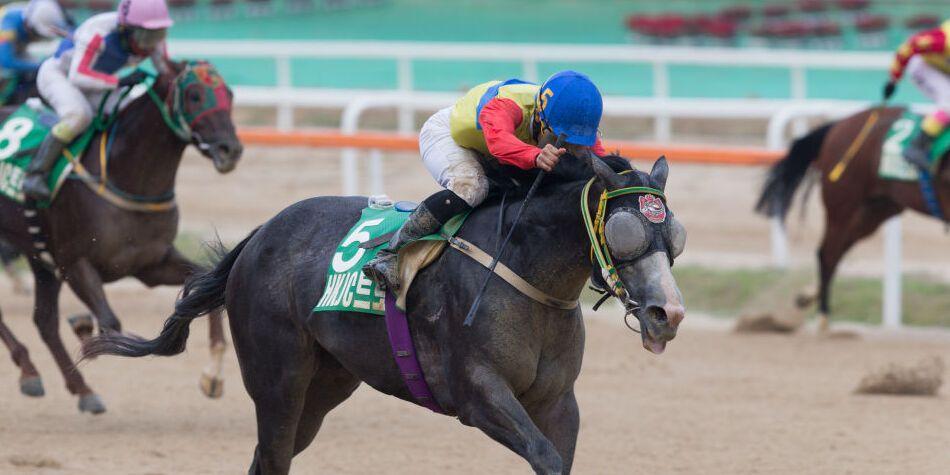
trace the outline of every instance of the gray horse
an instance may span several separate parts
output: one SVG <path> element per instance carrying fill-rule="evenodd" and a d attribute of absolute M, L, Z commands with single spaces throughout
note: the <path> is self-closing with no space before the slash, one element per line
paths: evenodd
<path fill-rule="evenodd" d="M 191 278 L 160 336 L 150 342 L 120 335 L 103 335 L 86 344 L 85 355 L 115 354 L 124 356 L 175 355 L 184 350 L 191 320 L 225 306 L 245 385 L 257 408 L 258 442 L 250 470 L 251 474 L 283 474 L 289 471 L 292 457 L 310 445 L 327 413 L 350 396 L 362 381 L 386 394 L 414 402 L 394 362 L 383 319 L 348 313 L 314 313 L 310 311 L 323 292 L 327 269 L 338 244 L 358 218 L 367 199 L 358 197 L 317 197 L 291 205 L 254 232 L 221 259 L 214 270 Z M 487 271 L 469 258 L 451 249 L 436 262 L 421 272 L 410 289 L 407 302 L 411 331 L 426 379 L 439 406 L 465 424 L 478 428 L 528 461 L 537 474 L 570 473 L 580 418 L 574 390 L 584 351 L 584 326 L 580 309 L 560 310 L 535 302 L 496 277 L 490 286 L 472 327 L 461 324 Z M 590 260 L 591 245 L 582 219 L 581 190 L 597 170 L 590 199 L 584 204 L 594 210 L 602 191 L 637 185 L 663 189 L 669 172 L 665 159 L 658 160 L 649 174 L 638 171 L 620 174 L 616 171 L 631 168 L 626 160 L 612 157 L 585 162 L 564 157 L 525 211 L 503 261 L 536 287 L 562 299 L 577 299 L 592 271 L 601 272 Z M 636 306 L 644 347 L 660 353 L 685 315 L 681 296 L 671 273 L 672 260 L 685 246 L 685 229 L 668 214 L 664 221 L 644 217 L 642 194 L 628 194 L 608 201 L 606 238 L 622 282 Z M 471 214 L 458 235 L 484 249 L 496 249 L 500 199 L 492 199 Z M 516 211 L 522 200 L 508 200 L 508 207 Z M 515 212 L 506 212 L 506 227 Z"/>

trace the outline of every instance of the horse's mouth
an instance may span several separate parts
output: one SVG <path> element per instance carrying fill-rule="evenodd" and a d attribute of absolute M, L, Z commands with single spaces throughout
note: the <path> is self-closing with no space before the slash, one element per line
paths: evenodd
<path fill-rule="evenodd" d="M 238 160 L 232 159 L 226 159 L 216 155 L 211 156 L 215 168 L 218 173 L 224 174 L 233 171 L 236 167 Z"/>
<path fill-rule="evenodd" d="M 642 338 L 642 344 L 644 348 L 654 354 L 660 355 L 664 352 L 666 347 L 667 341 L 659 340 L 654 339 L 646 330 L 643 330 L 641 334 Z"/>
<path fill-rule="evenodd" d="M 667 343 L 675 336 L 675 332 L 671 334 L 667 331 L 662 331 L 655 322 L 649 321 L 649 317 L 643 314 L 638 315 L 640 322 L 640 331 L 643 348 L 652 353 L 657 355 L 661 354 L 665 351 Z"/>
<path fill-rule="evenodd" d="M 223 174 L 229 173 L 235 169 L 244 149 L 239 143 L 234 144 L 223 142 L 212 144 L 200 144 L 199 149 L 205 156 L 211 159 L 217 172 Z"/>

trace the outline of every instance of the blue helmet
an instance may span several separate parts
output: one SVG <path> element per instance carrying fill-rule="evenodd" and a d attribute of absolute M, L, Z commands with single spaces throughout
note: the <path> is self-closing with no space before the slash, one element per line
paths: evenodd
<path fill-rule="evenodd" d="M 603 107 L 601 94 L 587 75 L 571 70 L 566 70 L 554 74 L 544 82 L 540 89 L 536 102 L 536 109 L 542 126 L 551 130 L 557 135 L 565 135 L 565 141 L 570 144 L 591 146 L 595 144 Z"/>

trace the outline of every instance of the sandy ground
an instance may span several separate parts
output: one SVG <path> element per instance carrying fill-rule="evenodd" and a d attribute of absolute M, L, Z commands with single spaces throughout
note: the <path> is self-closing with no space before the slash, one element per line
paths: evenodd
<path fill-rule="evenodd" d="M 619 325 L 614 314 L 588 320 L 587 354 L 577 390 L 582 416 L 575 472 L 585 474 L 672 473 L 837 473 L 856 472 L 944 473 L 950 461 L 950 403 L 945 395 L 933 398 L 852 395 L 862 375 L 888 362 L 912 363 L 935 354 L 950 362 L 950 335 L 866 336 L 858 340 L 820 339 L 809 334 L 794 336 L 738 336 L 700 317 L 684 322 L 682 333 L 663 356 L 652 356 L 640 348 L 637 337 Z M 196 324 L 188 354 L 171 359 L 123 360 L 103 357 L 82 367 L 91 385 L 105 397 L 110 412 L 98 417 L 79 414 L 28 320 L 22 316 L 30 304 L 24 297 L 5 298 L 11 323 L 30 347 L 45 378 L 48 396 L 31 400 L 17 393 L 16 372 L 8 362 L 0 366 L 0 473 L 91 473 L 118 474 L 240 473 L 246 470 L 255 442 L 253 406 L 241 388 L 234 354 L 229 352 L 226 367 L 226 395 L 219 401 L 206 400 L 197 390 L 197 376 L 206 361 L 207 340 L 203 322 Z M 480 433 L 453 420 L 379 394 L 365 386 L 329 416 L 314 444 L 295 460 L 294 473 L 368 474 L 529 473 L 526 463 Z M 147 335 L 157 333 L 174 291 L 145 292 L 136 285 L 121 284 L 110 292 L 129 329 Z M 67 337 L 72 350 L 78 349 L 74 337 Z M 66 310 L 79 308 L 70 300 Z"/>
<path fill-rule="evenodd" d="M 950 403 L 945 397 L 919 398 L 856 396 L 851 393 L 864 374 L 889 362 L 912 363 L 935 354 L 950 362 L 950 336 L 944 333 L 868 335 L 856 340 L 827 340 L 809 336 L 738 336 L 703 318 L 688 318 L 668 352 L 659 358 L 642 351 L 637 339 L 609 316 L 588 321 L 587 353 L 577 392 L 583 417 L 575 473 L 871 472 L 944 473 L 950 464 Z M 253 407 L 241 386 L 233 353 L 228 353 L 226 394 L 221 401 L 206 400 L 197 390 L 197 376 L 208 358 L 204 323 L 195 326 L 189 353 L 176 358 L 139 361 L 102 358 L 82 367 L 88 382 L 104 397 L 110 412 L 99 417 L 80 415 L 30 321 L 31 299 L 11 294 L 7 282 L 0 282 L 4 319 L 29 348 L 46 381 L 47 397 L 31 400 L 18 394 L 16 369 L 6 358 L 0 359 L 0 473 L 241 473 L 247 469 L 255 441 Z M 315 444 L 295 461 L 295 473 L 528 473 L 528 465 L 477 431 L 363 387 L 328 419 Z M 208 237 L 217 230 L 226 241 L 233 241 L 289 203 L 312 195 L 339 193 L 340 170 L 335 151 L 250 149 L 236 173 L 217 177 L 207 161 L 190 154 L 178 179 L 184 231 Z M 768 224 L 749 213 L 763 170 L 674 165 L 669 188 L 670 203 L 690 231 L 690 244 L 683 260 L 721 265 L 762 265 L 768 262 Z M 113 305 L 129 330 L 144 335 L 156 334 L 174 299 L 176 289 L 150 290 L 126 280 L 107 288 Z M 916 217 L 905 222 L 908 267 L 937 271 L 947 267 L 946 240 L 939 225 Z M 384 159 L 386 191 L 399 198 L 420 199 L 435 188 L 419 163 L 409 155 Z M 792 237 L 795 264 L 808 265 L 819 228 L 820 212 L 814 209 Z M 847 268 L 854 272 L 880 272 L 880 242 L 876 238 L 857 250 Z M 64 295 L 63 315 L 82 309 L 71 295 Z M 79 348 L 74 337 L 64 335 L 71 352 Z"/>

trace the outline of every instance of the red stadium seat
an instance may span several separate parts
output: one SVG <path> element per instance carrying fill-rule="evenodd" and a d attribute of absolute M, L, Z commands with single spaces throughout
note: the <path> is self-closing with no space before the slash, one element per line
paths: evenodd
<path fill-rule="evenodd" d="M 941 18 L 939 16 L 928 14 L 920 14 L 907 18 L 904 23 L 905 27 L 912 30 L 923 30 L 935 28 L 939 26 L 941 22 Z"/>
<path fill-rule="evenodd" d="M 752 17 L 752 10 L 748 5 L 734 5 L 720 10 L 718 16 L 734 22 L 742 22 Z"/>
<path fill-rule="evenodd" d="M 848 11 L 863 11 L 867 9 L 870 5 L 870 0 L 838 0 L 837 4 L 840 9 Z"/>
<path fill-rule="evenodd" d="M 798 0 L 798 9 L 805 13 L 819 13 L 827 11 L 828 6 L 825 0 Z"/>
<path fill-rule="evenodd" d="M 766 5 L 763 9 L 763 14 L 768 18 L 782 18 L 787 16 L 790 14 L 791 10 L 789 6 L 784 4 L 772 4 L 770 5 Z"/>
<path fill-rule="evenodd" d="M 855 21 L 855 28 L 860 32 L 865 33 L 880 32 L 888 29 L 890 25 L 890 18 L 884 15 L 862 14 Z"/>

